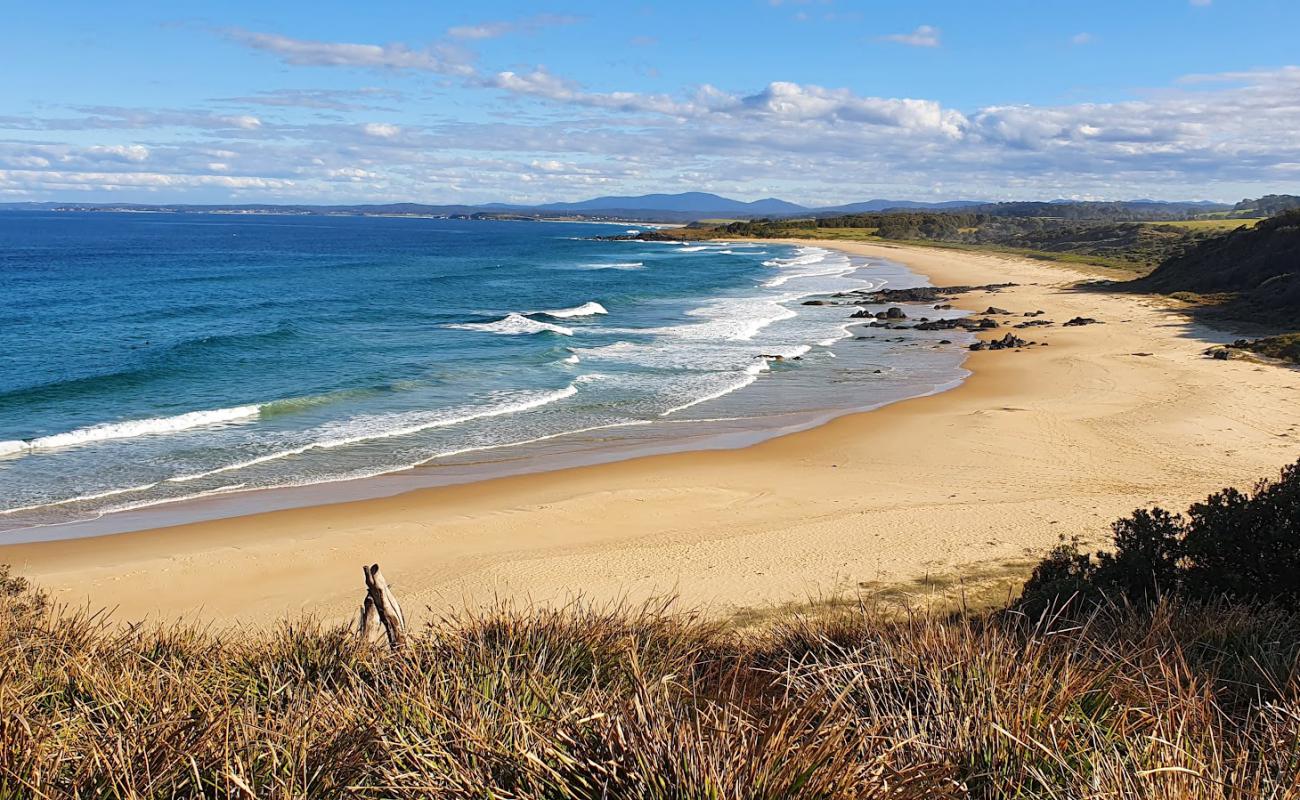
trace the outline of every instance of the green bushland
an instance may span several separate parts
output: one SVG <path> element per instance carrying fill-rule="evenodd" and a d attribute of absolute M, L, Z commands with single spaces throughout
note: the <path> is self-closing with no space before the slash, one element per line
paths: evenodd
<path fill-rule="evenodd" d="M 1267 357 L 1285 360 L 1300 365 L 1300 334 L 1286 334 L 1249 341 L 1243 346 L 1247 349 Z"/>
<path fill-rule="evenodd" d="M 1070 599 L 1119 601 L 1137 605 L 1150 603 L 1166 595 L 1183 601 L 1212 602 L 1224 599 L 1258 606 L 1269 604 L 1300 613 L 1300 461 L 1283 469 L 1278 478 L 1259 481 L 1248 493 L 1229 487 L 1190 507 L 1184 516 L 1160 508 L 1140 509 L 1113 524 L 1113 550 L 1082 554 L 1074 542 L 1064 542 L 1037 566 L 1024 588 L 1017 608 L 1039 610 Z"/>
<path fill-rule="evenodd" d="M 1148 275 L 1128 285 L 1133 290 L 1169 293 L 1190 293 L 1219 296 L 1218 308 L 1224 313 L 1243 318 L 1276 323 L 1293 330 L 1300 322 L 1300 209 L 1294 209 L 1262 221 L 1253 226 L 1203 240 L 1176 256 L 1168 259 Z"/>
<path fill-rule="evenodd" d="M 580 602 L 558 609 L 498 607 L 435 619 L 398 651 L 358 641 L 350 629 L 287 621 L 272 632 L 211 629 L 188 624 L 122 626 L 100 614 L 52 606 L 36 588 L 0 569 L 0 798 L 347 797 L 372 798 L 804 798 L 1292 798 L 1300 796 L 1300 614 L 1294 570 L 1300 546 L 1299 464 L 1247 495 L 1227 490 L 1192 508 L 1186 519 L 1146 510 L 1116 524 L 1114 550 L 1096 559 L 1060 549 L 1039 566 L 1017 605 L 994 613 L 885 613 L 861 602 L 814 615 L 788 614 L 742 630 L 661 605 L 602 607 Z"/>

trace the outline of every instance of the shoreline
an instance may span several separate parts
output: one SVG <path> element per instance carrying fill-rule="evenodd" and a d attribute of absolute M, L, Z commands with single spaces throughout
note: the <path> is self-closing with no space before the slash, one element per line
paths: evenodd
<path fill-rule="evenodd" d="M 456 607 L 500 597 L 558 603 L 580 592 L 591 598 L 637 600 L 673 592 L 688 604 L 722 610 L 778 604 L 948 569 L 1034 558 L 1055 543 L 1058 533 L 1096 542 L 1113 519 L 1147 503 L 1176 508 L 1222 486 L 1252 482 L 1297 457 L 1300 416 L 1291 406 L 1300 378 L 1296 371 L 1206 359 L 1199 351 L 1231 336 L 1209 331 L 1148 298 L 1069 291 L 1062 286 L 1086 276 L 1072 269 L 1003 256 L 799 238 L 791 242 L 891 259 L 941 285 L 1021 283 L 990 302 L 1018 313 L 1042 308 L 1057 325 L 1020 332 L 1051 347 L 972 353 L 964 365 L 972 374 L 954 389 L 832 419 L 816 427 L 731 450 L 694 450 L 406 492 L 388 497 L 285 510 L 94 538 L 0 547 L 0 560 L 45 588 L 60 602 L 115 607 L 117 620 L 185 616 L 214 621 L 267 623 L 305 611 L 332 621 L 350 617 L 359 594 L 356 565 L 379 560 L 407 609 Z M 1074 316 L 1095 316 L 1106 324 L 1062 330 L 1060 323 Z M 994 295 L 971 294 L 956 305 L 979 312 Z M 599 527 L 606 518 L 620 520 L 616 532 Z"/>

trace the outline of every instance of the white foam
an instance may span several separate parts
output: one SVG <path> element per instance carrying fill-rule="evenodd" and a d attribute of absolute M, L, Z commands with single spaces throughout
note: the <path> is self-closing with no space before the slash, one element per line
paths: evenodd
<path fill-rule="evenodd" d="M 317 450 L 327 450 L 354 444 L 409 435 L 436 428 L 453 426 L 477 420 L 517 413 L 559 401 L 577 393 L 576 381 L 563 389 L 541 394 L 524 400 L 484 408 L 466 413 L 446 414 L 430 417 L 424 414 L 394 414 L 354 419 L 338 426 L 347 430 L 349 435 L 326 439 L 279 451 L 203 472 L 169 478 L 169 483 L 187 482 Z"/>
<path fill-rule="evenodd" d="M 708 248 L 704 246 L 684 246 L 680 248 L 679 252 L 697 252 L 706 250 Z"/>
<path fill-rule="evenodd" d="M 111 440 L 134 438 L 142 436 L 172 433 L 205 426 L 240 421 L 257 417 L 260 410 L 258 404 L 221 409 L 191 412 L 170 417 L 152 418 L 100 424 L 63 433 L 19 441 L 0 442 L 0 454 L 7 454 L 55 449 Z"/>
<path fill-rule="evenodd" d="M 649 331 L 687 339 L 715 341 L 723 340 L 738 341 L 752 340 L 759 332 L 775 322 L 796 317 L 797 313 L 781 304 L 789 298 L 775 297 L 754 297 L 750 298 L 724 298 L 704 306 L 686 312 L 688 316 L 703 318 L 704 322 L 653 329 Z"/>
<path fill-rule="evenodd" d="M 159 484 L 156 482 L 142 485 L 77 496 L 67 499 L 0 510 L 0 515 L 5 515 L 44 508 L 53 507 L 91 501 L 119 495 L 142 491 L 155 487 Z"/>
<path fill-rule="evenodd" d="M 564 359 L 563 358 L 563 363 L 570 364 L 576 364 L 580 363 L 580 357 L 576 354 L 572 354 Z"/>
<path fill-rule="evenodd" d="M 857 269 L 844 254 L 834 254 L 824 248 L 802 247 L 796 250 L 797 255 L 792 258 L 779 258 L 762 262 L 764 266 L 784 270 L 782 274 L 762 283 L 764 287 L 773 288 L 781 286 L 792 280 L 819 277 L 843 277 Z"/>
<path fill-rule="evenodd" d="M 556 318 L 567 318 L 587 316 L 609 314 L 608 310 L 598 302 L 592 301 L 570 308 L 540 311 L 532 313 L 540 314 Z"/>
<path fill-rule="evenodd" d="M 721 389 L 696 399 L 669 409 L 659 414 L 660 417 L 666 417 L 670 415 L 702 403 L 717 399 L 746 387 L 755 382 L 760 374 L 769 370 L 768 360 L 764 358 L 746 368 L 739 380 L 726 386 Z"/>
<path fill-rule="evenodd" d="M 511 311 L 506 317 L 492 322 L 451 324 L 444 326 L 448 328 L 483 331 L 504 335 L 518 335 L 542 333 L 547 331 L 571 337 L 573 330 L 569 328 L 539 321 Z"/>
<path fill-rule="evenodd" d="M 374 477 L 404 471 L 437 460 L 467 453 L 520 446 L 538 443 L 567 436 L 610 429 L 654 424 L 648 420 L 633 420 L 559 432 L 530 439 L 490 445 L 474 446 L 442 452 L 413 463 L 316 480 L 301 481 L 267 488 L 280 488 L 288 486 L 316 485 Z M 238 483 L 187 495 L 149 500 L 109 507 L 97 512 L 100 516 L 229 493 L 248 488 L 246 483 Z"/>

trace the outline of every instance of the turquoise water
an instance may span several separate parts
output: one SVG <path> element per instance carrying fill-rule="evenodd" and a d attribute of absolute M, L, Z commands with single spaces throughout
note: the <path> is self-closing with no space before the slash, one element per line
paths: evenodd
<path fill-rule="evenodd" d="M 56 525 L 254 489 L 327 484 L 417 469 L 429 485 L 472 464 L 523 463 L 533 454 L 617 452 L 624 445 L 788 425 L 795 414 L 824 415 L 933 391 L 961 378 L 959 344 L 937 345 L 937 336 L 913 332 L 856 340 L 844 307 L 803 306 L 806 297 L 853 288 L 914 285 L 923 281 L 900 267 L 816 248 L 757 243 L 662 243 L 594 240 L 627 226 L 392 218 L 0 212 L 0 531 Z"/>

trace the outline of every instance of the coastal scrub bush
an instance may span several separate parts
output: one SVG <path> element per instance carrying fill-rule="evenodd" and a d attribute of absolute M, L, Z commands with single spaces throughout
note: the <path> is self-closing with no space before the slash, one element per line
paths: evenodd
<path fill-rule="evenodd" d="M 1277 479 L 1259 481 L 1249 494 L 1228 487 L 1191 506 L 1185 517 L 1158 508 L 1139 510 L 1112 525 L 1114 549 L 1090 555 L 1079 551 L 1077 542 L 1063 543 L 1038 564 L 1024 588 L 1017 607 L 1032 614 L 1068 601 L 1072 597 L 1139 604 L 1154 602 L 1163 593 L 1206 601 L 1225 598 L 1251 603 L 1272 603 L 1300 611 L 1300 462 L 1285 467 Z"/>
<path fill-rule="evenodd" d="M 757 630 L 737 630 L 659 605 L 602 608 L 579 602 L 560 609 L 498 607 L 443 618 L 414 633 L 400 652 L 361 642 L 348 629 L 297 621 L 270 632 L 117 625 L 102 617 L 33 602 L 31 589 L 11 582 L 0 598 L 0 798 L 393 798 L 825 800 L 952 798 L 1184 798 L 1214 800 L 1300 797 L 1300 612 L 1164 598 L 1144 609 L 1100 606 L 1070 622 L 1016 615 L 885 615 L 863 604 L 820 615 L 783 617 Z"/>

